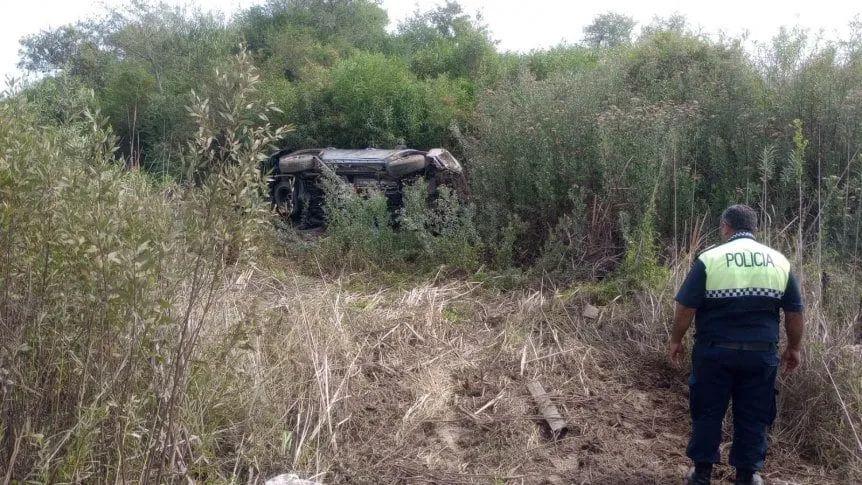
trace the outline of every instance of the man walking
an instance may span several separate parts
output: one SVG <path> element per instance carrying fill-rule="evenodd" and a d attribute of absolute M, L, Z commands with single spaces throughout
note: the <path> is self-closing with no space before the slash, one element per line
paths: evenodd
<path fill-rule="evenodd" d="M 803 332 L 802 301 L 798 282 L 790 270 L 790 263 L 781 253 L 756 241 L 754 235 L 757 219 L 755 211 L 746 205 L 732 205 L 721 216 L 720 231 L 723 243 L 699 255 L 677 295 L 673 330 L 668 347 L 668 356 L 675 365 L 680 365 L 684 353 L 683 338 L 694 318 L 696 322 L 695 344 L 692 353 L 692 371 L 689 381 L 692 430 L 687 453 L 696 465 L 686 477 L 685 483 L 692 485 L 710 484 L 713 464 L 718 463 L 723 421 L 728 404 L 732 400 L 734 436 L 729 462 L 736 468 L 736 484 L 763 484 L 758 472 L 763 465 L 767 448 L 767 432 L 775 417 L 775 382 L 779 360 L 778 353 L 780 310 L 784 310 L 787 344 L 780 361 L 784 372 L 793 372 L 800 364 Z"/>

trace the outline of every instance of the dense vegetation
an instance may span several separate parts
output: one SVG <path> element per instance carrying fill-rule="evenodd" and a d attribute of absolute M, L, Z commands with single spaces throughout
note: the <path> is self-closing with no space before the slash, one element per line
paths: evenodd
<path fill-rule="evenodd" d="M 489 257 L 499 263 L 525 265 L 539 260 L 554 275 L 570 274 L 584 257 L 591 263 L 587 276 L 603 275 L 617 266 L 619 254 L 647 228 L 666 241 L 674 254 L 693 243 L 690 236 L 706 214 L 712 223 L 716 209 L 738 200 L 757 206 L 768 226 L 797 233 L 798 245 L 841 252 L 857 264 L 860 257 L 862 101 L 862 43 L 858 21 L 846 41 L 824 41 L 798 29 L 782 29 L 770 44 L 746 50 L 741 40 L 711 38 L 692 32 L 681 18 L 658 20 L 635 33 L 632 20 L 616 13 L 601 16 L 585 30 L 585 42 L 522 54 L 499 52 L 485 26 L 451 2 L 428 12 L 418 12 L 389 33 L 386 13 L 373 1 L 274 0 L 240 13 L 229 23 L 207 14 L 137 4 L 97 19 L 35 34 L 23 40 L 21 66 L 51 75 L 24 93 L 39 106 L 42 121 L 62 119 L 69 92 L 84 87 L 95 91 L 94 103 L 118 135 L 120 157 L 154 175 L 182 182 L 189 176 L 178 155 L 195 128 L 185 109 L 193 90 L 206 96 L 220 67 L 223 71 L 242 44 L 250 52 L 261 75 L 261 92 L 281 110 L 268 120 L 296 128 L 278 143 L 281 147 L 336 146 L 443 146 L 462 156 L 471 178 L 481 235 L 488 246 L 506 251 Z"/>
<path fill-rule="evenodd" d="M 746 48 L 743 41 L 699 35 L 676 17 L 641 26 L 619 13 L 600 16 L 584 31 L 584 42 L 524 53 L 500 52 L 484 25 L 452 2 L 411 17 L 390 32 L 386 12 L 372 0 L 270 0 L 227 21 L 207 14 L 138 2 L 95 19 L 23 38 L 20 65 L 45 77 L 7 92 L 0 101 L 0 307 L 4 327 L 0 372 L 3 388 L 0 469 L 39 481 L 73 481 L 108 475 L 149 482 L 191 474 L 207 479 L 255 475 L 289 454 L 295 467 L 312 471 L 326 437 L 334 440 L 329 403 L 315 424 L 296 417 L 293 426 L 312 426 L 318 443 L 312 455 L 290 435 L 255 437 L 249 430 L 270 429 L 279 409 L 253 414 L 261 396 L 220 400 L 222 393 L 249 391 L 241 364 L 226 374 L 201 362 L 233 362 L 258 332 L 245 319 L 260 309 L 210 311 L 256 258 L 277 267 L 273 254 L 302 254 L 304 268 L 331 274 L 347 269 L 432 273 L 444 266 L 495 287 L 549 282 L 562 288 L 584 285 L 594 303 L 606 303 L 619 295 L 665 288 L 684 260 L 714 237 L 709 231 L 721 209 L 732 202 L 747 202 L 761 213 L 765 238 L 789 254 L 805 277 L 807 296 L 816 312 L 817 367 L 791 389 L 801 401 L 785 404 L 806 426 L 785 429 L 813 460 L 849 476 L 862 470 L 857 430 L 862 403 L 858 361 L 838 360 L 836 348 L 855 343 L 860 329 L 859 267 L 862 257 L 862 22 L 854 22 L 850 38 L 827 42 L 798 29 L 782 29 L 770 44 Z M 446 193 L 427 208 L 420 187 L 412 187 L 393 227 L 382 196 L 361 198 L 333 183 L 326 206 L 332 224 L 323 239 L 310 244 L 288 230 L 273 231 L 256 168 L 260 158 L 276 148 L 398 146 L 447 147 L 460 158 L 468 174 L 473 205 L 463 209 Z M 313 380 L 322 364 L 291 361 L 290 369 Z M 647 348 L 662 331 L 658 327 L 642 340 Z M 836 410 L 812 416 L 814 404 Z"/>

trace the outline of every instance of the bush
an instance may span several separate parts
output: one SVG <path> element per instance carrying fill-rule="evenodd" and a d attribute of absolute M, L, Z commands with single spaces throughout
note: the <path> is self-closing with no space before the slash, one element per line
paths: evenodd
<path fill-rule="evenodd" d="M 396 232 L 392 224 L 392 215 L 389 210 L 387 197 L 377 190 L 363 195 L 355 193 L 353 188 L 330 171 L 325 171 L 322 177 L 322 185 L 326 195 L 324 210 L 327 222 L 327 234 L 321 245 L 325 255 L 324 260 L 339 261 L 344 257 L 352 266 L 365 267 L 399 261 L 403 258 L 403 236 Z"/>
<path fill-rule="evenodd" d="M 399 228 L 409 236 L 407 245 L 421 250 L 416 257 L 433 265 L 445 265 L 467 271 L 475 270 L 478 265 L 481 246 L 473 221 L 474 206 L 464 204 L 450 187 L 442 186 L 433 194 L 429 204 L 428 185 L 422 178 L 404 188 L 404 205 L 398 216 Z"/>
<path fill-rule="evenodd" d="M 147 448 L 145 435 L 131 441 L 128 436 L 150 426 L 146 417 L 157 415 L 163 403 L 155 394 L 140 395 L 139 391 L 168 384 L 157 372 L 173 360 L 169 343 L 179 327 L 170 310 L 179 282 L 174 271 L 180 248 L 169 202 L 139 174 L 124 172 L 113 160 L 113 135 L 98 116 L 83 109 L 73 123 L 57 128 L 37 128 L 27 106 L 14 96 L 0 103 L 2 162 L 0 166 L 3 199 L 1 252 L 4 270 L 0 278 L 6 293 L 1 305 L 5 327 L 2 338 L 4 381 L 3 412 L 16 418 L 3 422 L 2 439 L 9 449 L 17 449 L 15 456 L 6 456 L 5 470 L 14 471 L 14 476 L 46 481 L 113 475 L 118 457 L 130 457 Z M 139 465 L 147 457 L 139 456 L 133 463 Z M 36 287 L 31 284 L 36 275 L 41 283 Z"/>
<path fill-rule="evenodd" d="M 266 222 L 257 163 L 282 130 L 256 124 L 266 109 L 254 98 L 255 72 L 242 53 L 230 73 L 220 77 L 223 88 L 211 102 L 202 99 L 191 109 L 200 129 L 185 158 L 198 186 L 156 185 L 142 172 L 128 171 L 115 159 L 116 139 L 100 113 L 91 111 L 92 93 L 78 92 L 76 112 L 62 125 L 38 124 L 32 108 L 18 93 L 9 93 L 0 103 L 0 247 L 3 329 L 0 337 L 3 416 L 0 439 L 8 453 L 3 455 L 0 467 L 17 479 L 43 482 L 106 480 L 170 481 L 186 472 L 176 462 L 191 463 L 198 452 L 188 441 L 196 426 L 184 410 L 189 404 L 188 383 L 205 378 L 213 369 L 195 364 L 201 332 L 212 319 L 210 308 L 222 292 L 233 263 L 251 258 Z M 203 481 L 219 475 L 218 470 L 198 470 Z"/>
<path fill-rule="evenodd" d="M 628 289 L 649 289 L 656 288 L 668 280 L 670 270 L 659 261 L 658 237 L 655 227 L 653 210 L 648 210 L 638 226 L 632 231 L 628 226 L 628 221 L 620 221 L 626 243 L 626 250 L 621 264 L 616 273 L 616 278 L 624 283 L 624 287 Z"/>
<path fill-rule="evenodd" d="M 352 147 L 409 145 L 419 148 L 439 147 L 449 138 L 449 124 L 464 117 L 471 103 L 464 80 L 450 80 L 446 75 L 423 81 L 418 79 L 401 60 L 378 54 L 360 53 L 336 63 L 331 70 L 320 70 L 299 84 L 302 95 L 293 115 L 302 126 L 300 143 L 314 145 Z"/>
<path fill-rule="evenodd" d="M 426 270 L 435 269 L 443 265 L 463 271 L 474 271 L 478 266 L 481 247 L 473 223 L 473 208 L 463 204 L 450 188 L 442 187 L 430 197 L 427 184 L 422 178 L 404 187 L 402 208 L 393 207 L 391 200 L 377 190 L 361 195 L 332 172 L 324 172 L 323 185 L 326 194 L 325 211 L 327 219 L 327 232 L 320 245 L 321 259 L 331 266 L 362 268 L 406 269 L 410 267 Z"/>

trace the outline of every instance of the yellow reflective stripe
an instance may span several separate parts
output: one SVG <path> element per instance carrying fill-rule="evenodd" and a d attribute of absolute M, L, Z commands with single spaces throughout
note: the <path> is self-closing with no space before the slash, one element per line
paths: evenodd
<path fill-rule="evenodd" d="M 748 238 L 741 238 L 716 247 L 700 255 L 699 259 L 704 263 L 706 270 L 706 296 L 714 298 L 741 296 L 768 296 L 780 298 L 786 287 L 790 271 L 789 261 L 779 252 Z M 740 290 L 734 293 L 718 292 L 718 290 Z"/>

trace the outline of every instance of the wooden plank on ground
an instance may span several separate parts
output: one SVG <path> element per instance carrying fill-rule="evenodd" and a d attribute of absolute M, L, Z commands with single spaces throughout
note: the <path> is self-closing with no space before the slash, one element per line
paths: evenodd
<path fill-rule="evenodd" d="M 527 383 L 527 387 L 537 405 L 539 411 L 547 423 L 555 440 L 563 438 L 568 429 L 566 421 L 560 414 L 558 409 L 553 403 L 541 384 L 536 380 L 532 380 Z"/>

